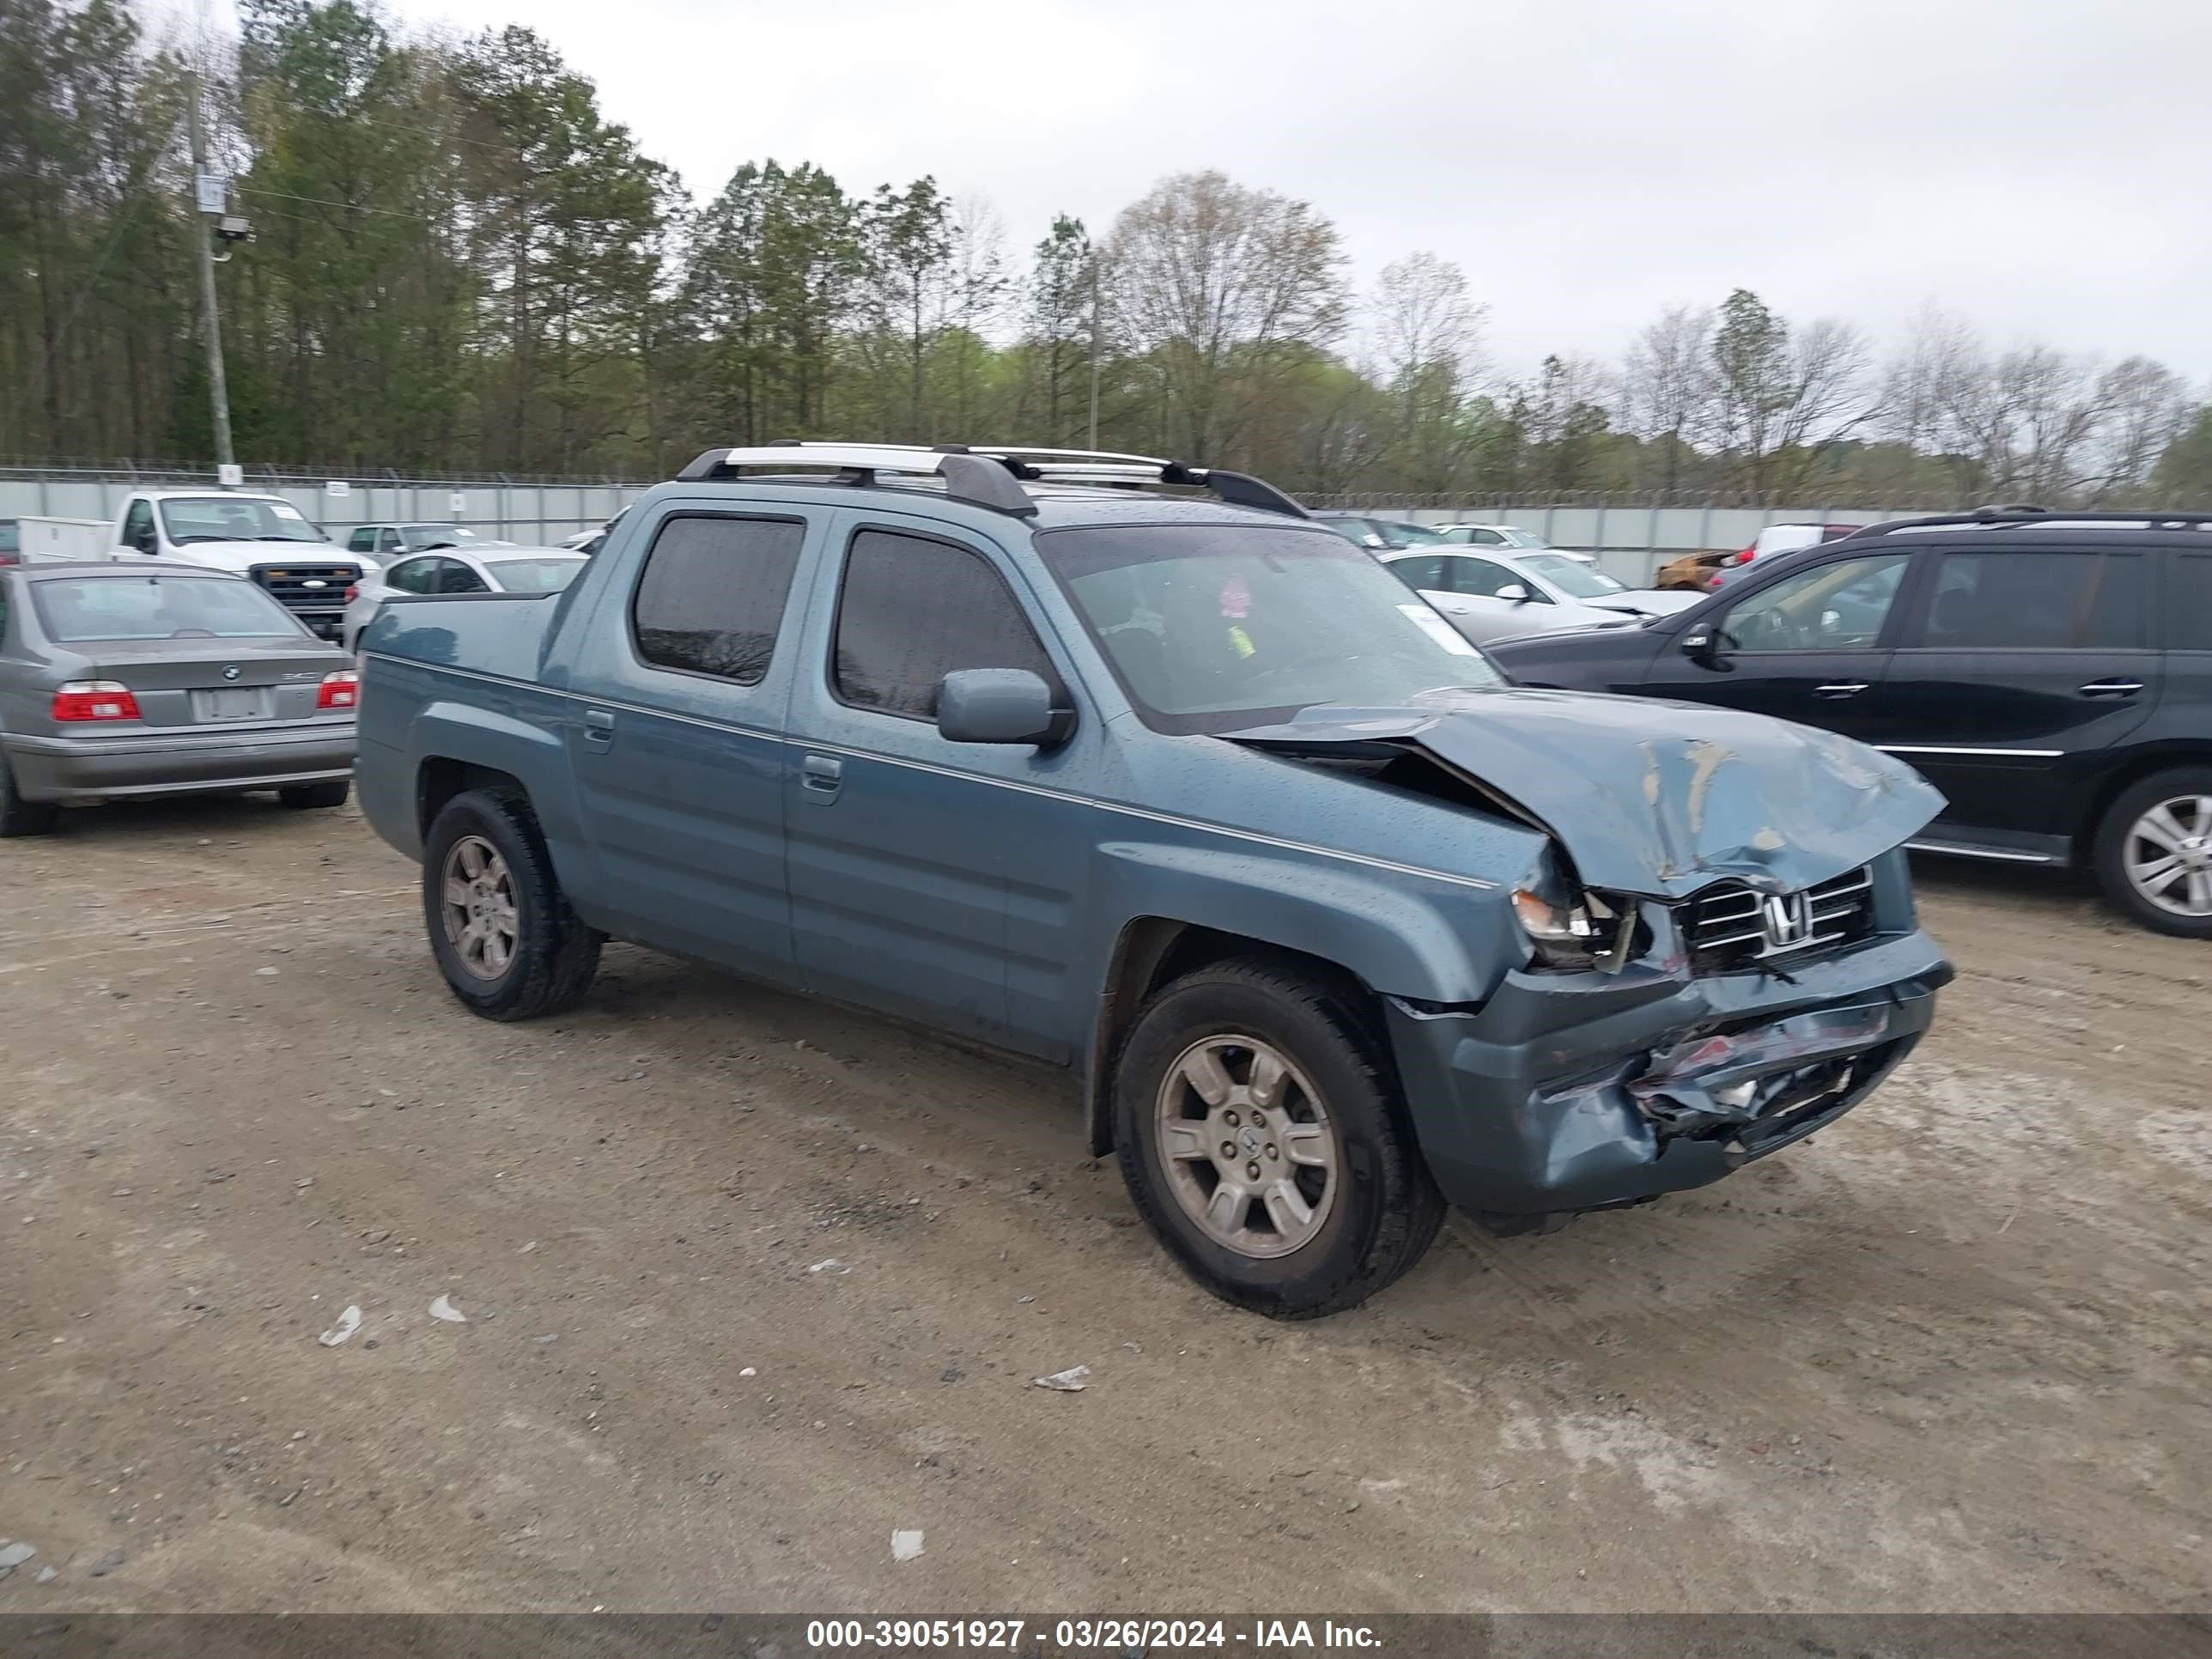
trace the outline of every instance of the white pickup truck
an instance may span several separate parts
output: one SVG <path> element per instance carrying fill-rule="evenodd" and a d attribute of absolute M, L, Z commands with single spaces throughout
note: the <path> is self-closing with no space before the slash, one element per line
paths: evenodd
<path fill-rule="evenodd" d="M 128 497 L 108 538 L 110 550 L 97 556 L 191 564 L 235 573 L 263 586 L 314 633 L 324 638 L 337 638 L 348 596 L 362 572 L 361 562 L 343 555 L 293 504 L 281 497 L 202 489 L 143 491 Z"/>

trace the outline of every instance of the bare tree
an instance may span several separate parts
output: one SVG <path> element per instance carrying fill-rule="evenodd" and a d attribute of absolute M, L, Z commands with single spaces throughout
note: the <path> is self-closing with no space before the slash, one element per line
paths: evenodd
<path fill-rule="evenodd" d="M 1280 349 L 1291 344 L 1326 345 L 1341 335 L 1346 312 L 1340 240 L 1334 226 L 1305 203 L 1237 185 L 1218 171 L 1170 176 L 1119 216 L 1106 253 L 1115 332 L 1148 358 L 1163 381 L 1164 437 L 1200 461 L 1231 451 L 1248 425 L 1251 406 L 1281 366 Z"/>
<path fill-rule="evenodd" d="M 1469 299 L 1465 275 L 1455 264 L 1421 251 L 1383 267 L 1368 308 L 1371 343 L 1395 410 L 1395 447 L 1407 486 L 1416 493 L 1442 493 L 1459 483 L 1474 443 L 1474 430 L 1466 418 L 1467 397 L 1480 365 L 1480 335 L 1486 308 Z"/>
<path fill-rule="evenodd" d="M 1711 425 L 1715 380 L 1711 349 L 1716 319 L 1713 310 L 1675 304 L 1638 332 L 1624 359 L 1620 388 L 1622 412 L 1629 432 L 1662 448 L 1661 486 L 1669 491 L 1678 487 L 1682 461 L 1689 455 L 1692 434 Z"/>
<path fill-rule="evenodd" d="M 2196 404 L 2184 379 L 2165 365 L 2139 356 L 2128 357 L 2106 373 L 2100 382 L 2101 399 L 2108 411 L 2104 429 L 2099 435 L 2099 476 L 2092 489 L 2092 499 L 2099 501 L 2146 484 L 2161 457 L 2189 428 L 2197 414 Z"/>
<path fill-rule="evenodd" d="M 1707 433 L 1715 448 L 1735 465 L 1740 491 L 1751 501 L 1771 501 L 1788 495 L 1804 483 L 1828 450 L 1848 436 L 1875 411 L 1868 385 L 1869 351 L 1863 335 L 1852 325 L 1822 318 L 1796 331 L 1749 290 L 1738 289 L 1721 306 L 1709 353 L 1715 380 Z"/>

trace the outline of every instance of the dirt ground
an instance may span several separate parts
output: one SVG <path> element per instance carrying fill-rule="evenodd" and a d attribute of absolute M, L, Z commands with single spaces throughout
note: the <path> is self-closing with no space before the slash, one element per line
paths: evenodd
<path fill-rule="evenodd" d="M 1835 1128 L 1716 1188 L 1543 1237 L 1496 1240 L 1455 1218 L 1421 1268 L 1366 1309 L 1316 1325 L 1279 1326 L 1231 1310 L 1188 1285 L 1134 1222 L 1115 1171 L 1083 1156 L 1073 1097 L 1056 1079 L 628 948 L 613 948 L 589 1006 L 560 1022 L 507 1028 L 468 1018 L 447 997 L 422 944 L 411 869 L 345 812 L 295 814 L 258 799 L 73 813 L 58 837 L 0 847 L 0 1534 L 38 1549 L 0 1588 L 0 1608 L 1233 1612 L 1446 1610 L 2173 1610 L 2211 1606 L 2212 1111 L 2205 1103 L 2208 947 L 2132 931 L 2063 882 L 1928 863 L 1924 911 L 1962 969 L 1929 1041 L 1886 1090 Z M 1081 1364 L 1086 1391 L 1048 1393 L 1030 1379 Z M 351 1304 L 366 1317 L 343 1346 L 315 1340 Z M 895 1562 L 893 1530 L 920 1530 L 922 1553 Z"/>

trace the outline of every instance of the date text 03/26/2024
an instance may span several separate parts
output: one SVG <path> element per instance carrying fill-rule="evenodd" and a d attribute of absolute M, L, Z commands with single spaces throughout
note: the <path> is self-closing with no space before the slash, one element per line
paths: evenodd
<path fill-rule="evenodd" d="M 1043 1654 L 1243 1647 L 1259 1649 L 1376 1649 L 1382 1643 L 1367 1626 L 1329 1620 L 1257 1619 L 1235 1623 L 1220 1620 L 1128 1618 L 1042 1620 L 1001 1619 L 836 1619 L 809 1621 L 805 1635 L 809 1647 L 819 1651 L 856 1650 L 872 1651 L 991 1650 Z"/>

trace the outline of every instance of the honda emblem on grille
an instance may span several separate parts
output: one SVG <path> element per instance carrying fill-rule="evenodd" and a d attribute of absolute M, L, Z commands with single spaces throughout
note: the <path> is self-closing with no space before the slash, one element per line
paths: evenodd
<path fill-rule="evenodd" d="M 1778 950 L 1802 945 L 1808 939 L 1812 928 L 1808 896 L 1802 893 L 1768 896 L 1762 902 L 1761 910 L 1764 928 L 1770 948 Z"/>
<path fill-rule="evenodd" d="M 235 681 L 240 678 L 241 669 L 236 665 L 225 665 L 222 671 L 222 678 L 227 681 Z"/>

